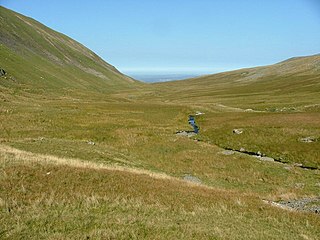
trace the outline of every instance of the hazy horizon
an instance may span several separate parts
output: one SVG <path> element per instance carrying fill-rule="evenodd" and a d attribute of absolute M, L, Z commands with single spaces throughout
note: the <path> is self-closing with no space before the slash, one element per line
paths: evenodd
<path fill-rule="evenodd" d="M 137 80 L 148 83 L 160 82 L 164 82 L 178 80 L 182 80 L 196 77 L 204 75 L 207 75 L 205 74 L 199 74 L 193 73 L 195 74 L 173 73 L 153 73 L 153 72 L 142 74 L 144 73 L 127 73 L 125 72 L 123 73 Z"/>

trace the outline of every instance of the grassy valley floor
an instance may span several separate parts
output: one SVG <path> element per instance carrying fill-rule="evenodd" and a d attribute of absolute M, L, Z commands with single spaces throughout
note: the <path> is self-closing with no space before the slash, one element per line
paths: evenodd
<path fill-rule="evenodd" d="M 244 112 L 212 104 L 211 110 L 204 105 L 181 104 L 159 101 L 113 101 L 111 97 L 106 101 L 71 99 L 34 99 L 24 103 L 19 100 L 4 102 L 1 106 L 1 178 L 1 236 L 8 239 L 37 236 L 44 239 L 70 238 L 117 239 L 165 239 L 316 239 L 319 234 L 319 215 L 314 213 L 292 211 L 279 208 L 268 203 L 274 201 L 319 197 L 320 179 L 319 170 L 302 169 L 293 163 L 301 163 L 317 166 L 319 142 L 305 143 L 299 141 L 300 137 L 312 135 L 319 136 L 318 111 L 309 111 L 289 113 Z M 245 148 L 249 150 L 260 151 L 271 156 L 279 155 L 288 160 L 288 164 L 264 161 L 239 153 L 223 155 L 224 147 Z M 188 116 L 198 110 L 206 113 L 195 118 L 201 129 L 199 135 L 191 138 L 175 135 L 178 130 L 192 130 L 187 121 Z M 130 93 L 137 99 L 151 89 L 147 88 L 138 93 Z M 243 134 L 237 135 L 232 133 L 232 128 L 244 128 Z M 201 183 L 197 184 L 187 181 L 190 176 Z M 304 119 L 304 125 L 298 123 L 299 119 Z"/>

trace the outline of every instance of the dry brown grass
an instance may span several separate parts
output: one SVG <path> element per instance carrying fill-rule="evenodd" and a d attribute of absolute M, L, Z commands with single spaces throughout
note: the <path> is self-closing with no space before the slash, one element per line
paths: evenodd
<path fill-rule="evenodd" d="M 284 211 L 265 204 L 256 196 L 244 194 L 239 191 L 229 191 L 203 187 L 186 183 L 172 178 L 160 177 L 144 173 L 113 168 L 101 168 L 98 164 L 88 165 L 77 159 L 60 159 L 56 157 L 30 153 L 1 145 L 0 164 L 0 198 L 1 210 L 0 215 L 1 237 L 5 239 L 33 238 L 50 239 L 81 239 L 89 237 L 95 239 L 258 239 L 295 239 L 302 235 L 314 240 L 319 233 L 320 226 L 317 215 Z"/>
<path fill-rule="evenodd" d="M 23 164 L 29 164 L 36 163 L 49 164 L 66 165 L 70 167 L 83 168 L 87 169 L 102 170 L 118 171 L 122 171 L 135 174 L 142 174 L 157 179 L 168 179 L 174 181 L 182 181 L 182 180 L 172 177 L 163 173 L 157 173 L 142 169 L 137 169 L 120 166 L 102 164 L 91 162 L 85 161 L 80 159 L 68 158 L 63 158 L 50 155 L 38 154 L 21 150 L 8 146 L 0 144 L 0 156 L 4 157 L 7 155 L 11 155 L 16 160 Z M 195 184 L 193 183 L 187 183 L 190 184 Z"/>

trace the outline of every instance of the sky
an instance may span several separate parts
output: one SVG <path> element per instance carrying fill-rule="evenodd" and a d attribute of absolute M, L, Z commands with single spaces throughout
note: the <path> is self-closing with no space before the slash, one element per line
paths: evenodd
<path fill-rule="evenodd" d="M 48 26 L 73 38 L 92 50 L 105 60 L 126 74 L 157 74 L 161 73 L 206 74 L 247 67 L 271 64 L 296 56 L 312 55 L 320 53 L 320 0 L 112 0 L 56 0 L 52 1 L 34 0 L 0 0 L 1 5 L 33 18 Z"/>

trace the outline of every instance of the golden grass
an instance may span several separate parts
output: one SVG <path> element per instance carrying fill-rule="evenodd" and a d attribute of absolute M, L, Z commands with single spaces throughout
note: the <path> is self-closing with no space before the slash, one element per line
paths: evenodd
<path fill-rule="evenodd" d="M 273 157 L 281 157 L 291 163 L 319 166 L 319 141 L 307 145 L 298 141 L 302 137 L 312 136 L 320 140 L 319 119 L 319 71 L 315 66 L 319 61 L 319 56 L 295 59 L 272 66 L 252 69 L 245 69 L 183 81 L 148 85 L 131 81 L 82 46 L 59 34 L 51 31 L 34 21 L 0 8 L 3 19 L 3 30 L 9 34 L 7 43 L 13 44 L 0 46 L 3 57 L 0 62 L 8 73 L 8 78 L 0 78 L 0 238 L 15 239 L 188 239 L 316 239 L 320 234 L 319 217 L 313 214 L 283 211 L 263 203 L 262 199 L 269 201 L 315 196 L 319 195 L 319 170 L 314 171 L 304 170 L 293 166 L 261 161 L 242 154 L 226 156 L 221 153 L 224 147 L 239 149 L 243 147 L 250 151 L 260 151 Z M 186 117 L 196 111 L 206 112 L 196 120 L 201 129 L 200 134 L 193 139 L 184 138 L 174 135 L 177 130 L 191 130 Z M 186 175 L 191 175 L 200 179 L 203 184 L 195 184 L 181 180 Z M 243 128 L 245 133 L 235 136 L 232 132 L 232 128 Z M 64 61 L 59 56 L 69 58 L 62 68 L 58 63 Z M 14 44 L 22 49 L 16 52 L 11 49 Z M 20 56 L 24 49 L 33 54 Z M 88 145 L 87 141 L 94 141 L 96 145 Z M 101 77 L 107 77 L 109 81 L 101 81 Z M 16 38 L 16 33 L 21 33 L 20 38 Z M 57 40 L 52 46 L 52 37 Z"/>
<path fill-rule="evenodd" d="M 68 158 L 63 158 L 50 155 L 38 154 L 21 150 L 8 146 L 1 144 L 0 147 L 0 154 L 3 158 L 6 155 L 13 155 L 14 159 L 18 160 L 24 164 L 28 164 L 36 162 L 39 163 L 48 164 L 66 165 L 72 167 L 81 168 L 85 168 L 99 170 L 122 171 L 135 174 L 142 174 L 157 179 L 167 179 L 177 181 L 182 181 L 182 180 L 170 176 L 163 173 L 157 173 L 142 169 L 128 168 L 129 167 L 102 164 L 91 162 L 85 161 L 80 159 Z M 197 185 L 199 184 L 187 182 L 190 184 Z"/>
<path fill-rule="evenodd" d="M 28 153 L 1 145 L 0 166 L 1 175 L 0 182 L 0 198 L 1 210 L 0 214 L 1 238 L 8 239 L 31 238 L 54 239 L 80 239 L 84 238 L 101 239 L 275 239 L 296 239 L 302 235 L 315 240 L 320 228 L 318 216 L 312 214 L 289 212 L 264 204 L 257 196 L 243 194 L 239 191 L 223 191 L 216 189 L 187 184 L 170 178 L 155 178 L 150 175 L 127 171 L 90 167 L 82 163 L 62 160 L 58 160 L 54 157 Z"/>

